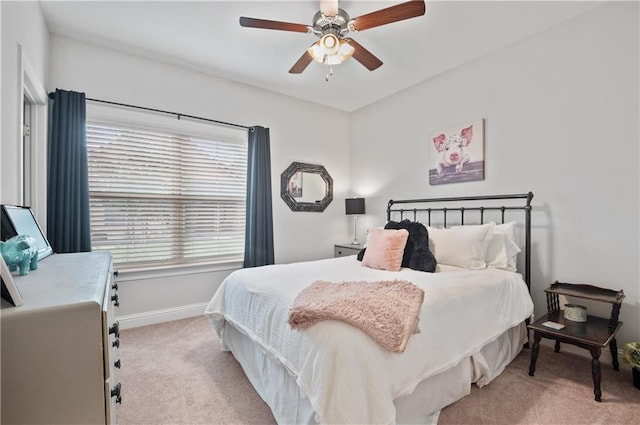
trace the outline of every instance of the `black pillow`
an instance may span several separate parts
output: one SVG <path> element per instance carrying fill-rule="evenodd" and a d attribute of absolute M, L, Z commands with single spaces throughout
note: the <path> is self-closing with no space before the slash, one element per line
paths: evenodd
<path fill-rule="evenodd" d="M 400 222 L 390 221 L 385 225 L 385 229 L 406 229 L 409 233 L 404 252 L 401 266 L 410 268 L 415 270 L 429 272 L 435 272 L 437 264 L 435 257 L 429 249 L 429 238 L 427 228 L 421 223 L 415 222 L 405 219 Z M 357 260 L 361 262 L 367 248 L 363 248 L 357 255 Z"/>
<path fill-rule="evenodd" d="M 366 251 L 366 247 L 365 246 L 362 250 L 361 249 L 357 255 L 357 259 L 358 261 L 362 261 L 363 258 Z"/>
<path fill-rule="evenodd" d="M 405 219 L 400 222 L 390 221 L 385 225 L 385 229 L 406 229 L 409 233 L 403 256 L 402 267 L 407 267 L 415 270 L 429 272 L 435 272 L 437 264 L 436 260 L 429 248 L 429 238 L 427 228 L 421 223 L 412 221 Z"/>

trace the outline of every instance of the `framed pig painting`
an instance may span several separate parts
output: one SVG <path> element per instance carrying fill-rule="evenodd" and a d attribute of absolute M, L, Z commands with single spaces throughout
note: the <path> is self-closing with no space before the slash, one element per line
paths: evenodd
<path fill-rule="evenodd" d="M 429 183 L 433 185 L 480 180 L 484 180 L 484 120 L 481 119 L 433 132 L 429 137 Z"/>

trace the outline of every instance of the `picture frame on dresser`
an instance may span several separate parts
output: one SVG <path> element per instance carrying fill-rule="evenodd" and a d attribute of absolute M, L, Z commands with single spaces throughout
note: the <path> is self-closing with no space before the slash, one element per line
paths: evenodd
<path fill-rule="evenodd" d="M 31 208 L 27 206 L 1 204 L 0 207 L 0 240 L 5 241 L 14 236 L 25 234 L 34 238 L 37 244 L 38 254 L 38 262 L 53 254 L 53 250 L 46 236 L 38 222 Z"/>
<path fill-rule="evenodd" d="M 21 295 L 15 283 L 8 267 L 5 262 L 3 257 L 0 254 L 0 270 L 1 292 L 1 297 L 14 306 L 19 306 L 23 304 L 23 300 Z"/>

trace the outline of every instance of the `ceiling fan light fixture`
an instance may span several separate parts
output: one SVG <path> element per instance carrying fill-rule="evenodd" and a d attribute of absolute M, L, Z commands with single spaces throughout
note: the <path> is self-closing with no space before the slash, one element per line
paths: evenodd
<path fill-rule="evenodd" d="M 347 41 L 340 39 L 333 34 L 329 33 L 324 35 L 320 40 L 312 45 L 308 50 L 309 53 L 313 58 L 317 62 L 328 65 L 335 65 L 343 63 L 353 55 L 354 49 Z"/>
<path fill-rule="evenodd" d="M 337 53 L 340 46 L 338 38 L 333 34 L 326 34 L 319 40 L 320 47 L 323 51 L 325 55 L 333 56 Z"/>

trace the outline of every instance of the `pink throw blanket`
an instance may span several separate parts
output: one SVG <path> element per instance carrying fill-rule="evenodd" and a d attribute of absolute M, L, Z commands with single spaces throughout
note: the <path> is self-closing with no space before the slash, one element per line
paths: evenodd
<path fill-rule="evenodd" d="M 424 291 L 410 282 L 401 280 L 369 282 L 364 281 L 337 283 L 318 281 L 313 283 L 298 294 L 290 310 L 289 321 L 290 326 L 295 329 L 305 329 L 322 320 L 340 320 L 355 326 L 362 330 L 389 351 L 401 353 L 405 350 L 409 337 L 414 333 L 418 333 L 419 312 L 424 298 Z"/>

